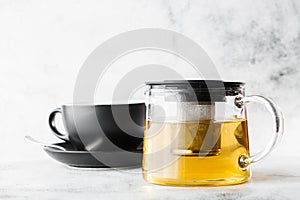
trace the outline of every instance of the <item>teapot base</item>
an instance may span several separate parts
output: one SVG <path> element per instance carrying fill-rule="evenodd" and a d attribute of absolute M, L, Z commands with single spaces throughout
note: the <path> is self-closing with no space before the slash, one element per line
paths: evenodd
<path fill-rule="evenodd" d="M 246 177 L 239 177 L 223 178 L 217 179 L 197 180 L 180 180 L 165 178 L 160 178 L 154 177 L 148 174 L 144 174 L 143 177 L 147 182 L 159 185 L 172 186 L 219 186 L 234 185 L 243 183 L 247 182 L 250 178 L 250 176 Z"/>

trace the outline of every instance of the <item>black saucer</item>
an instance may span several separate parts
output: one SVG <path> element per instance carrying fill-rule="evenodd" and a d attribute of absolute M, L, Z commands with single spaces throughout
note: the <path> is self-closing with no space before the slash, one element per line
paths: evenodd
<path fill-rule="evenodd" d="M 142 163 L 142 149 L 134 150 L 129 152 L 133 154 L 129 154 L 125 151 L 101 151 L 97 152 L 79 151 L 75 150 L 73 146 L 67 142 L 63 142 L 65 143 L 60 143 L 54 144 L 63 147 L 67 150 L 65 151 L 61 150 L 51 147 L 44 147 L 44 151 L 51 157 L 56 160 L 62 163 L 72 167 L 87 168 L 113 168 L 134 167 L 140 167 Z M 100 157 L 104 159 L 96 159 L 97 155 L 102 156 Z M 103 160 L 104 162 L 98 161 Z"/>

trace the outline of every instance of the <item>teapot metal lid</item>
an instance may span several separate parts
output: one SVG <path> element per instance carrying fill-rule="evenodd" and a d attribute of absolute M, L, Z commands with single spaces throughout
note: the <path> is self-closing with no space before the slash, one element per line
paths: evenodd
<path fill-rule="evenodd" d="M 165 80 L 163 81 L 152 81 L 146 82 L 146 85 L 150 85 L 150 89 L 164 89 L 164 91 L 178 91 L 180 94 L 185 96 L 185 99 L 182 101 L 188 101 L 211 102 L 220 102 L 225 101 L 225 96 L 233 96 L 244 93 L 244 87 L 245 83 L 241 82 L 230 81 L 214 80 Z"/>

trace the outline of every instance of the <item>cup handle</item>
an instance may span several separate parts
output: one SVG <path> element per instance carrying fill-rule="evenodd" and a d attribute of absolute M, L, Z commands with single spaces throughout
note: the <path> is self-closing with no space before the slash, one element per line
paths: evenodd
<path fill-rule="evenodd" d="M 58 108 L 54 110 L 50 113 L 48 122 L 49 124 L 49 126 L 54 134 L 56 136 L 61 139 L 65 141 L 68 141 L 68 136 L 67 134 L 63 134 L 58 131 L 55 124 L 55 118 L 57 114 L 62 114 L 61 109 L 62 108 Z"/>
<path fill-rule="evenodd" d="M 277 105 L 271 100 L 265 97 L 257 95 L 250 95 L 252 96 L 247 96 L 245 97 L 241 96 L 237 96 L 235 100 L 235 105 L 239 108 L 241 108 L 246 105 L 253 102 L 262 104 L 265 106 L 272 116 L 273 124 L 273 132 L 271 140 L 269 142 L 265 148 L 265 149 L 254 155 L 246 156 L 248 155 L 241 155 L 239 159 L 239 165 L 243 168 L 244 168 L 251 164 L 259 161 L 266 157 L 274 148 L 279 142 L 283 134 L 284 130 L 284 120 L 283 115 L 281 111 Z"/>

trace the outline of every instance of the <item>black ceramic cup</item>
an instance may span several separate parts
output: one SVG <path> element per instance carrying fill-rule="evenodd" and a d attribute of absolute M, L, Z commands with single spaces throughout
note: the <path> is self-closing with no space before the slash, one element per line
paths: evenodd
<path fill-rule="evenodd" d="M 69 142 L 78 150 L 101 151 L 113 151 L 122 149 L 128 151 L 134 151 L 142 147 L 144 130 L 145 108 L 145 103 L 136 103 L 134 104 L 101 105 L 63 105 L 50 113 L 49 118 L 49 125 L 54 134 L 61 139 Z M 57 114 L 61 114 L 65 130 L 65 133 L 59 131 L 55 124 L 55 119 Z"/>

